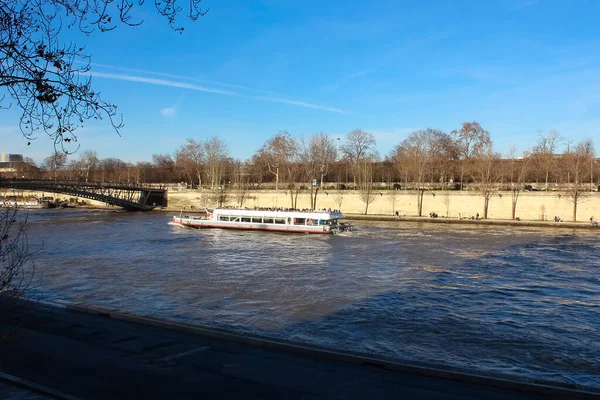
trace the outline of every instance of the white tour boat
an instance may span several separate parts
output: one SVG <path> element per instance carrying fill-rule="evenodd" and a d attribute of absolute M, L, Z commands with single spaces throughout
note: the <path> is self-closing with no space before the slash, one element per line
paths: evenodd
<path fill-rule="evenodd" d="M 273 231 L 299 233 L 332 234 L 352 230 L 352 225 L 338 221 L 345 217 L 339 210 L 312 210 L 306 211 L 296 210 L 263 208 L 257 209 L 229 208 L 207 208 L 205 217 L 179 215 L 173 217 L 172 223 L 177 225 L 196 228 L 220 228 Z"/>

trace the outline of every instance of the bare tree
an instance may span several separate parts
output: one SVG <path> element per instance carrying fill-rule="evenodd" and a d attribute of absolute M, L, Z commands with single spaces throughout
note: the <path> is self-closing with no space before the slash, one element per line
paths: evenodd
<path fill-rule="evenodd" d="M 198 181 L 198 186 L 202 186 L 202 177 L 206 161 L 205 149 L 203 145 L 193 139 L 187 139 L 186 143 L 181 148 L 177 153 L 177 158 L 179 166 L 183 165 L 190 171 L 192 171 Z"/>
<path fill-rule="evenodd" d="M 341 148 L 343 155 L 353 168 L 354 180 L 355 187 L 357 183 L 356 175 L 362 172 L 358 169 L 363 169 L 364 167 L 361 162 L 371 157 L 375 151 L 376 140 L 373 134 L 360 130 L 355 130 L 347 134 L 346 138 L 346 142 Z"/>
<path fill-rule="evenodd" d="M 27 239 L 27 230 L 29 226 L 26 215 L 23 217 L 18 214 L 18 207 L 6 207 L 0 209 L 0 293 L 4 296 L 16 297 L 20 297 L 30 285 L 35 270 L 32 257 L 32 252 L 30 251 Z"/>
<path fill-rule="evenodd" d="M 247 164 L 239 160 L 233 160 L 233 169 L 232 173 L 233 181 L 233 196 L 236 202 L 239 207 L 243 207 L 244 204 L 247 198 L 248 190 L 248 175 L 246 172 Z"/>
<path fill-rule="evenodd" d="M 474 122 L 464 122 L 459 130 L 452 130 L 451 134 L 457 137 L 456 142 L 458 153 L 461 160 L 461 176 L 460 189 L 463 190 L 465 167 L 469 167 L 472 159 L 476 154 L 491 146 L 491 141 L 489 132 L 481 127 L 481 126 L 478 122 L 472 121 Z"/>
<path fill-rule="evenodd" d="M 157 170 L 158 179 L 164 182 L 167 182 L 173 179 L 173 176 L 176 168 L 176 164 L 173 158 L 170 154 L 152 154 L 152 161 Z"/>
<path fill-rule="evenodd" d="M 99 165 L 99 160 L 95 151 L 87 150 L 80 154 L 79 159 L 75 165 L 79 176 L 87 182 L 90 180 L 90 176 Z"/>
<path fill-rule="evenodd" d="M 585 182 L 590 173 L 589 168 L 591 167 L 595 152 L 592 139 L 585 139 L 576 144 L 574 147 L 569 146 L 567 153 L 563 157 L 563 169 L 567 172 L 566 193 L 569 199 L 573 204 L 573 213 L 572 218 L 575 223 L 577 220 L 577 208 L 582 199 L 587 193 Z"/>
<path fill-rule="evenodd" d="M 376 192 L 373 183 L 373 164 L 376 160 L 374 155 L 370 157 L 362 160 L 357 164 L 356 172 L 357 174 L 357 180 L 359 192 L 359 196 L 365 205 L 365 210 L 364 214 L 367 215 L 369 206 L 376 198 L 377 193 Z"/>
<path fill-rule="evenodd" d="M 225 163 L 228 157 L 228 153 L 227 144 L 222 140 L 216 136 L 207 139 L 202 143 L 203 151 L 205 156 L 207 175 L 213 189 L 217 188 L 221 184 L 221 180 Z"/>
<path fill-rule="evenodd" d="M 287 131 L 280 131 L 266 142 L 257 153 L 257 160 L 261 163 L 266 164 L 270 173 L 275 176 L 275 189 L 279 191 L 280 173 L 283 172 L 287 172 L 289 177 L 289 171 L 290 165 L 293 161 L 297 153 L 297 144 Z"/>
<path fill-rule="evenodd" d="M 114 181 L 121 182 L 125 180 L 128 175 L 128 171 L 129 167 L 127 163 L 117 158 L 108 158 L 100 160 L 99 165 L 102 172 L 101 181 Z"/>
<path fill-rule="evenodd" d="M 396 147 L 395 151 L 397 160 L 405 160 L 406 164 L 406 171 L 411 177 L 413 185 L 417 193 L 417 215 L 422 216 L 423 198 L 424 189 L 423 185 L 428 162 L 428 152 L 427 131 L 423 130 L 419 130 L 412 133 Z"/>
<path fill-rule="evenodd" d="M 44 159 L 43 164 L 42 163 L 43 168 L 49 171 L 53 171 L 54 179 L 57 179 L 58 173 L 60 170 L 64 168 L 67 162 L 67 155 L 63 152 L 54 152 L 52 155 Z"/>
<path fill-rule="evenodd" d="M 182 176 L 183 176 L 188 180 L 190 185 L 194 185 L 194 180 L 196 177 L 196 166 L 192 159 L 188 155 L 185 150 L 185 146 L 184 146 L 175 152 L 175 166 Z"/>
<path fill-rule="evenodd" d="M 516 157 L 516 148 L 511 145 L 508 156 L 510 167 L 508 171 L 511 195 L 511 219 L 516 219 L 516 209 L 519 196 L 524 187 L 525 178 L 529 170 L 531 158 L 527 151 L 523 152 L 523 157 Z"/>
<path fill-rule="evenodd" d="M 535 159 L 538 165 L 545 173 L 545 187 L 547 191 L 548 189 L 549 175 L 554 167 L 555 155 L 558 146 L 563 140 L 556 130 L 551 130 L 547 135 L 541 134 L 539 136 L 538 141 L 532 150 L 532 155 Z"/>
<path fill-rule="evenodd" d="M 414 187 L 417 192 L 417 215 L 422 216 L 423 200 L 425 188 L 424 184 L 428 173 L 430 174 L 430 180 L 433 182 L 437 176 L 435 173 L 436 167 L 445 162 L 447 158 L 453 156 L 449 153 L 453 150 L 452 140 L 450 136 L 442 131 L 437 129 L 427 128 L 428 129 L 414 131 L 396 147 L 391 157 L 396 162 L 403 160 L 406 164 L 405 168 L 407 173 L 410 173 Z"/>
<path fill-rule="evenodd" d="M 322 133 L 312 135 L 308 141 L 302 139 L 299 143 L 299 149 L 298 160 L 304 168 L 306 178 L 310 187 L 311 205 L 311 210 L 316 208 L 317 195 L 319 188 L 315 188 L 312 181 L 320 177 L 321 183 L 321 189 L 323 177 L 327 174 L 330 164 L 334 162 L 336 157 L 336 149 L 331 136 Z"/>
<path fill-rule="evenodd" d="M 338 210 L 341 210 L 343 202 L 344 196 L 344 192 L 338 189 L 335 193 L 334 192 L 333 198 Z"/>
<path fill-rule="evenodd" d="M 23 163 L 19 163 L 17 173 L 24 178 L 29 179 L 33 179 L 39 176 L 39 169 L 36 164 L 34 160 L 26 156 Z"/>
<path fill-rule="evenodd" d="M 477 189 L 480 192 L 484 199 L 483 218 L 487 220 L 490 199 L 497 191 L 498 178 L 500 175 L 499 161 L 501 157 L 497 154 L 493 153 L 491 146 L 487 147 L 489 148 L 480 151 L 474 159 L 474 173 L 476 180 Z"/>
<path fill-rule="evenodd" d="M 117 107 L 101 98 L 100 93 L 92 88 L 90 74 L 90 57 L 84 54 L 84 46 L 65 44 L 61 41 L 60 34 L 63 27 L 78 29 L 87 35 L 95 31 L 104 32 L 115 29 L 118 22 L 131 26 L 139 25 L 143 21 L 132 18 L 134 10 L 143 6 L 145 1 L 119 0 L 12 0 L 0 2 L 0 109 L 15 106 L 21 110 L 20 129 L 27 141 L 35 139 L 38 131 L 44 132 L 65 152 L 65 143 L 77 142 L 76 130 L 88 120 L 107 118 L 117 133 L 123 125 L 117 114 Z M 182 33 L 183 29 L 176 22 L 177 16 L 183 12 L 177 0 L 161 0 L 153 3 L 159 14 L 167 18 L 173 29 Z M 194 20 L 205 13 L 200 9 L 200 0 L 189 0 L 187 18 Z"/>

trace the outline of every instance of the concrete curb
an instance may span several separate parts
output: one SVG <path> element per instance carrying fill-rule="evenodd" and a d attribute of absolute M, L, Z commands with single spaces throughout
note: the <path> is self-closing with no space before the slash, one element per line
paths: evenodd
<path fill-rule="evenodd" d="M 82 400 L 81 398 L 64 393 L 56 390 L 21 378 L 2 372 L 0 372 L 0 380 L 8 382 L 13 385 L 34 391 L 40 393 L 51 396 L 58 399 L 71 400 Z"/>
<path fill-rule="evenodd" d="M 415 375 L 426 376 L 504 389 L 508 389 L 530 393 L 576 399 L 585 399 L 600 398 L 600 392 L 590 388 L 497 373 L 486 373 L 481 371 L 464 369 L 414 362 L 405 362 L 376 357 L 368 354 L 328 348 L 289 341 L 281 339 L 230 331 L 206 326 L 189 324 L 173 320 L 137 314 L 107 307 L 60 301 L 57 306 L 75 312 L 106 317 L 127 322 L 151 326 L 162 329 L 176 331 L 267 348 L 323 359 L 371 366 Z M 54 302 L 43 302 L 51 306 Z"/>

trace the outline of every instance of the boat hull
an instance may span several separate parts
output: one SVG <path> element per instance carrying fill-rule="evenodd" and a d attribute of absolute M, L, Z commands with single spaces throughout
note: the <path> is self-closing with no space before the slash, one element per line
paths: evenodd
<path fill-rule="evenodd" d="M 236 223 L 219 223 L 218 221 L 206 220 L 197 220 L 189 221 L 185 219 L 175 218 L 173 219 L 172 224 L 185 227 L 204 229 L 216 228 L 223 229 L 252 230 L 250 231 L 269 231 L 276 232 L 299 233 L 322 234 L 332 234 L 334 232 L 322 226 L 316 226 L 312 227 L 308 226 L 281 225 L 271 224 L 254 224 L 250 223 L 246 224 Z"/>

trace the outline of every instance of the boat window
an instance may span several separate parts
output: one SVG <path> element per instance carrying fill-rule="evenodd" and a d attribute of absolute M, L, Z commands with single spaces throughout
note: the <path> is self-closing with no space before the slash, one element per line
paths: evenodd
<path fill-rule="evenodd" d="M 285 218 L 275 218 L 275 224 L 285 224 Z"/>
<path fill-rule="evenodd" d="M 306 219 L 307 218 L 295 218 L 294 221 L 294 225 L 305 225 Z"/>
<path fill-rule="evenodd" d="M 229 216 L 221 216 L 223 215 L 219 216 L 219 221 L 229 221 Z"/>
<path fill-rule="evenodd" d="M 249 217 L 241 217 L 241 222 L 251 222 L 251 218 Z"/>
<path fill-rule="evenodd" d="M 233 215 L 230 220 L 232 222 L 238 222 L 240 221 L 240 217 L 238 216 L 233 217 Z"/>
<path fill-rule="evenodd" d="M 263 218 L 263 222 L 266 223 L 268 223 L 273 224 L 274 222 L 274 218 Z"/>
<path fill-rule="evenodd" d="M 252 217 L 252 222 L 255 223 L 262 223 L 262 217 Z"/>

